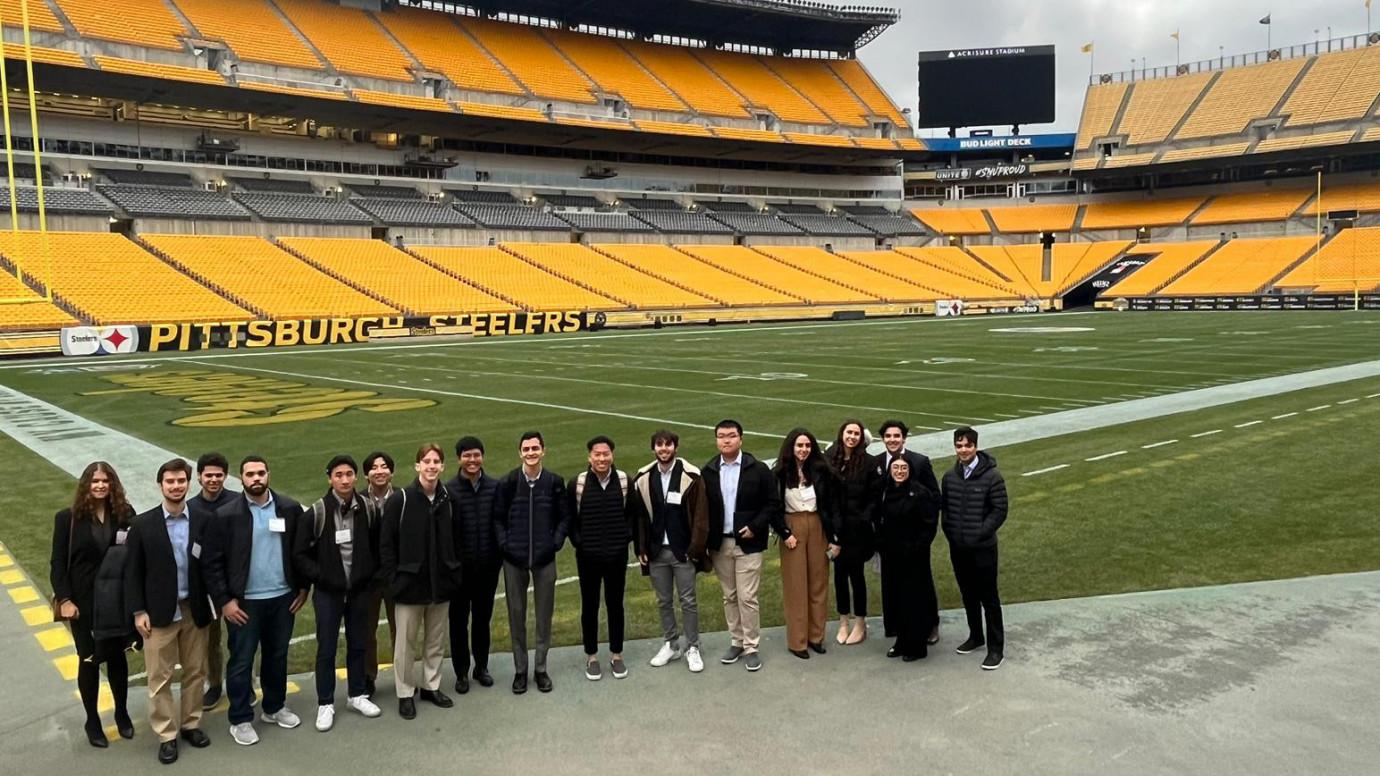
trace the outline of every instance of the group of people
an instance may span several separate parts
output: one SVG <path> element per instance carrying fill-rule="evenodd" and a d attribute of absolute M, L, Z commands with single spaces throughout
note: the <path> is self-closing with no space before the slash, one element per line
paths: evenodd
<path fill-rule="evenodd" d="M 542 693 L 554 689 L 547 665 L 557 576 L 555 559 L 567 540 L 575 547 L 587 679 L 602 679 L 598 627 L 601 600 L 608 617 L 608 671 L 619 680 L 630 673 L 622 654 L 629 545 L 656 595 L 664 643 L 649 662 L 657 668 L 683 658 L 690 672 L 703 671 L 695 580 L 712 569 L 721 587 L 731 645 L 718 661 L 761 669 L 759 585 L 770 535 L 778 537 L 788 651 L 802 660 L 825 652 L 829 566 L 833 564 L 840 644 L 857 644 L 867 638 L 866 564 L 879 553 L 888 657 L 919 661 L 938 640 L 938 604 L 930 564 L 932 542 L 942 524 L 967 616 L 969 636 L 956 650 L 964 655 L 985 647 L 984 670 L 1001 666 L 1004 644 L 997 576 L 997 533 L 1008 514 L 1004 482 L 992 456 L 978 449 L 978 432 L 967 426 L 954 431 L 955 465 L 937 480 L 928 457 L 905 448 L 907 426 L 894 419 L 880 425 L 884 453 L 867 454 L 868 431 L 859 420 L 845 420 L 827 451 L 806 428 L 791 430 L 771 467 L 744 451 L 742 424 L 724 419 L 714 428 L 718 454 L 700 468 L 679 456 L 679 435 L 660 429 L 650 439 L 653 460 L 632 473 L 616 468 L 614 441 L 601 435 L 587 441 L 588 467 L 568 481 L 543 466 L 546 442 L 537 430 L 520 435 L 520 465 L 498 479 L 485 472 L 483 441 L 468 435 L 457 442 L 458 473 L 445 482 L 446 454 L 436 443 L 418 449 L 411 484 L 394 487 L 395 461 L 385 452 L 370 453 L 360 466 L 347 454 L 326 463 L 327 491 L 307 507 L 271 487 L 268 461 L 254 454 L 239 463 L 242 494 L 225 487 L 230 463 L 218 452 L 201 456 L 195 469 L 201 492 L 189 498 L 193 468 L 183 459 L 171 459 L 156 471 L 162 503 L 136 516 L 112 466 L 94 462 L 80 476 L 73 505 L 55 516 L 51 569 L 55 618 L 68 622 L 79 657 L 78 685 L 91 745 L 109 746 L 98 712 L 99 666 L 105 663 L 119 736 L 135 735 L 126 705 L 128 674 L 125 652 L 142 645 L 148 677 L 150 727 L 160 739 L 159 762 L 176 762 L 180 740 L 196 748 L 209 745 L 201 715 L 227 694 L 231 738 L 239 745 L 257 744 L 254 705 L 262 723 L 295 729 L 302 721 L 285 703 L 288 649 L 296 613 L 311 599 L 316 618 L 316 729 L 328 731 L 335 722 L 336 658 L 342 622 L 346 641 L 346 709 L 374 718 L 379 616 L 386 613 L 393 645 L 394 686 L 401 718 L 415 719 L 418 699 L 446 709 L 455 703 L 441 688 L 445 641 L 449 638 L 456 693 L 495 684 L 489 669 L 490 627 L 499 579 L 504 583 L 514 664 L 513 693 L 526 693 L 530 679 Z M 527 614 L 529 586 L 535 613 L 535 645 L 529 665 Z M 175 705 L 171 679 L 181 665 L 181 693 Z M 263 700 L 256 701 L 253 684 L 256 654 Z M 222 628 L 228 640 L 228 660 L 221 655 Z"/>

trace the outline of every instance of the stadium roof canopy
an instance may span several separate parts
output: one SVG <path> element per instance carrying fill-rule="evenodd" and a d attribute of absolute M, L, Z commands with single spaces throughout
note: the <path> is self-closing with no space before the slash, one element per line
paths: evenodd
<path fill-rule="evenodd" d="M 486 16 L 506 15 L 533 17 L 559 22 L 570 28 L 585 27 L 627 31 L 647 40 L 655 36 L 703 41 L 712 46 L 731 44 L 759 47 L 782 53 L 797 51 L 827 51 L 849 56 L 900 19 L 896 9 L 868 6 L 837 6 L 811 0 L 455 0 L 433 0 L 424 3 L 419 0 L 396 0 L 397 4 L 443 8 L 449 5 L 471 8 Z"/>

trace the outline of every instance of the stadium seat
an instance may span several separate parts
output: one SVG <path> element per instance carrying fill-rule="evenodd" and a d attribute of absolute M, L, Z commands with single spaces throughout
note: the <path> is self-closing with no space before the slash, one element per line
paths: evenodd
<path fill-rule="evenodd" d="M 1034 205 L 986 209 L 999 232 L 1016 234 L 1040 232 L 1071 232 L 1078 209 L 1077 204 L 1057 204 L 1053 205 Z"/>
<path fill-rule="evenodd" d="M 1319 55 L 1280 110 L 1280 114 L 1288 117 L 1285 123 L 1286 127 L 1305 126 L 1347 120 L 1358 120 L 1365 117 L 1380 90 L 1380 46 L 1369 47 Z"/>
<path fill-rule="evenodd" d="M 1217 240 L 1202 240 L 1180 243 L 1158 243 L 1137 245 L 1127 252 L 1127 257 L 1144 259 L 1148 262 L 1104 293 L 1104 297 L 1142 296 L 1150 294 L 1182 272 L 1219 244 Z"/>
<path fill-rule="evenodd" d="M 5 303 L 0 303 L 0 331 L 48 330 L 68 326 L 78 325 L 79 321 L 53 303 L 47 301 L 4 268 L 0 266 L 0 299 Z M 11 303 L 19 299 L 31 300 L 23 303 Z M 42 269 L 35 267 L 32 271 L 43 273 Z"/>
<path fill-rule="evenodd" d="M 42 281 L 49 281 L 55 294 L 82 312 L 82 317 L 101 325 L 176 322 L 204 322 L 249 320 L 255 316 L 165 263 L 122 235 L 110 233 L 70 232 L 0 232 L 0 255 L 29 271 Z"/>
<path fill-rule="evenodd" d="M 383 241 L 370 239 L 285 237 L 278 240 L 282 245 L 328 273 L 343 278 L 388 300 L 393 307 L 420 315 L 472 313 L 513 310 L 515 305 L 484 292 L 424 263 Z"/>
<path fill-rule="evenodd" d="M 559 53 L 536 27 L 474 18 L 457 16 L 452 19 L 477 41 L 531 91 L 544 97 L 579 103 L 595 103 L 590 82 Z"/>
<path fill-rule="evenodd" d="M 320 318 L 346 316 L 397 315 L 397 310 L 364 294 L 329 276 L 262 238 L 246 236 L 145 235 L 143 239 L 158 251 L 234 299 L 240 300 L 272 318 Z"/>
<path fill-rule="evenodd" d="M 195 218 L 236 221 L 248 221 L 251 217 L 249 212 L 222 193 L 197 189 L 123 184 L 98 184 L 95 188 L 103 196 L 109 199 L 131 216 L 137 218 Z"/>
<path fill-rule="evenodd" d="M 812 304 L 860 303 L 878 301 L 875 295 L 845 287 L 825 278 L 794 268 L 747 247 L 702 245 L 698 246 L 680 246 L 680 249 L 701 260 L 727 272 L 763 282 Z"/>
<path fill-rule="evenodd" d="M 414 81 L 411 73 L 412 63 L 366 11 L 322 0 L 273 0 L 277 6 L 305 37 L 341 72 L 374 78 L 397 81 Z"/>
<path fill-rule="evenodd" d="M 736 53 L 697 48 L 694 53 L 712 70 L 757 108 L 768 110 L 784 121 L 812 124 L 826 124 L 831 122 L 820 109 L 768 68 L 760 59 Z"/>
<path fill-rule="evenodd" d="M 819 276 L 836 284 L 855 290 L 861 294 L 889 302 L 929 301 L 937 298 L 936 292 L 900 278 L 877 270 L 862 262 L 853 261 L 843 256 L 833 254 L 820 248 L 805 246 L 759 246 L 755 250 L 803 272 Z"/>
<path fill-rule="evenodd" d="M 462 89 L 523 96 L 527 91 L 501 68 L 493 58 L 453 23 L 449 15 L 414 8 L 398 7 L 378 14 L 376 18 L 427 68 L 441 73 Z"/>
<path fill-rule="evenodd" d="M 654 77 L 638 65 L 627 52 L 612 39 L 600 36 L 547 29 L 543 34 L 569 59 L 594 81 L 606 95 L 618 95 L 631 106 L 645 110 L 687 112 L 688 106 Z"/>
<path fill-rule="evenodd" d="M 503 205 L 461 202 L 455 203 L 455 207 L 467 216 L 486 228 L 497 229 L 548 231 L 559 231 L 570 232 L 571 225 L 540 209 L 515 203 L 510 199 L 510 204 Z"/>
<path fill-rule="evenodd" d="M 605 311 L 625 309 L 626 305 L 564 279 L 497 247 L 450 247 L 418 246 L 412 251 L 439 268 L 493 295 L 531 311 Z"/>
<path fill-rule="evenodd" d="M 556 217 L 568 223 L 575 229 L 581 232 L 650 232 L 655 230 L 646 222 L 638 219 L 627 213 L 605 212 L 558 211 Z"/>
<path fill-rule="evenodd" d="M 30 53 L 33 61 L 62 66 L 81 68 L 87 68 L 87 62 L 78 53 L 65 49 L 52 48 L 30 45 Z M 21 42 L 12 42 L 6 42 L 5 55 L 6 59 L 23 61 L 25 57 L 25 50 Z"/>
<path fill-rule="evenodd" d="M 744 277 L 730 273 L 692 257 L 693 246 L 684 246 L 679 250 L 670 246 L 651 244 L 602 244 L 595 246 L 600 252 L 642 272 L 696 292 L 716 302 L 732 306 L 765 306 L 798 303 L 798 299 Z"/>
<path fill-rule="evenodd" d="M 196 68 L 103 56 L 95 56 L 94 60 L 97 66 L 104 71 L 115 72 L 162 80 L 194 82 L 222 86 L 228 85 L 224 77 L 216 71 Z"/>
<path fill-rule="evenodd" d="M 832 69 L 828 60 L 773 56 L 759 58 L 783 79 L 809 97 L 834 123 L 849 127 L 871 127 L 869 119 L 873 112 L 847 86 Z"/>
<path fill-rule="evenodd" d="M 1167 78 L 1144 80 L 1135 83 L 1117 132 L 1126 135 L 1128 145 L 1157 144 L 1163 142 L 1183 117 L 1208 83 L 1213 74 L 1205 72 Z"/>
<path fill-rule="evenodd" d="M 1380 288 L 1380 227 L 1343 229 L 1315 254 L 1293 269 L 1274 284 L 1276 288 L 1284 291 L 1303 289 L 1318 293 L 1365 293 Z"/>
<path fill-rule="evenodd" d="M 804 234 L 803 230 L 785 221 L 770 215 L 756 213 L 724 212 L 714 212 L 709 217 L 731 228 L 738 233 L 746 235 L 800 235 Z"/>
<path fill-rule="evenodd" d="M 1124 82 L 1094 85 L 1087 89 L 1074 150 L 1080 151 L 1092 148 L 1095 138 L 1106 136 L 1110 134 L 1129 85 Z"/>
<path fill-rule="evenodd" d="M 1322 190 L 1321 207 L 1323 212 L 1354 209 L 1362 213 L 1380 212 L 1380 182 L 1357 183 L 1338 185 L 1331 185 L 1325 182 Z M 1305 216 L 1314 213 L 1318 206 L 1318 202 L 1308 202 L 1302 212 Z"/>
<path fill-rule="evenodd" d="M 401 226 L 428 226 L 452 228 L 472 228 L 476 225 L 473 220 L 446 204 L 419 199 L 412 200 L 385 198 L 359 197 L 350 199 L 352 204 L 386 224 Z"/>
<path fill-rule="evenodd" d="M 441 99 L 416 95 L 358 89 L 353 89 L 353 94 L 359 102 L 376 105 L 445 113 L 454 113 L 453 105 Z"/>
<path fill-rule="evenodd" d="M 175 0 L 176 5 L 204 39 L 223 41 L 240 60 L 319 71 L 323 65 L 313 52 L 298 38 L 266 0 L 240 0 L 231 4 L 220 0 Z"/>
<path fill-rule="evenodd" d="M 509 250 L 561 277 L 574 282 L 600 289 L 602 293 L 626 302 L 637 309 L 706 307 L 715 306 L 714 300 L 686 288 L 638 270 L 617 261 L 587 246 L 549 243 L 507 244 Z"/>
<path fill-rule="evenodd" d="M 900 129 L 905 129 L 909 127 L 908 121 L 897 105 L 882 89 L 877 82 L 857 59 L 829 60 L 828 66 L 858 97 L 874 116 L 890 119 L 894 126 Z"/>
<path fill-rule="evenodd" d="M 65 31 L 63 26 L 46 3 L 33 0 L 27 0 L 30 29 L 61 33 Z M 25 0 L 0 0 L 0 15 L 3 15 L 3 26 L 17 28 L 21 26 L 23 10 L 21 4 Z M 12 45 L 11 41 L 7 41 L 6 46 Z"/>
<path fill-rule="evenodd" d="M 1006 246 L 972 246 L 972 253 L 1010 279 L 1017 288 L 1039 298 L 1053 298 L 1071 290 L 1092 274 L 1103 268 L 1131 244 L 1126 241 L 1107 241 L 1091 243 L 1056 243 L 1052 247 L 1050 280 L 1042 280 L 1043 248 L 1037 244 Z"/>
<path fill-rule="evenodd" d="M 884 254 L 870 253 L 865 254 L 851 253 L 845 254 L 853 259 L 863 258 L 874 268 L 892 274 L 896 274 L 928 288 L 935 288 L 946 299 L 968 299 L 1017 298 L 1028 295 L 1010 282 L 998 276 L 960 248 L 948 246 L 930 247 L 897 247 L 892 253 L 909 263 L 903 266 L 890 261 Z"/>
<path fill-rule="evenodd" d="M 44 187 L 44 203 L 46 212 L 85 215 L 108 216 L 112 211 L 111 207 L 87 190 L 55 187 Z M 37 187 L 17 186 L 15 190 L 17 197 L 17 209 L 21 212 L 34 213 L 38 211 Z M 10 192 L 8 186 L 0 186 L 0 213 L 7 213 L 10 208 Z"/>
<path fill-rule="evenodd" d="M 1269 115 L 1307 62 L 1307 58 L 1298 58 L 1251 66 L 1225 69 L 1174 137 L 1175 141 L 1229 135 L 1238 135 L 1244 132 L 1249 122 Z"/>
<path fill-rule="evenodd" d="M 1193 225 L 1206 225 L 1276 221 L 1286 220 L 1314 196 L 1311 189 L 1291 188 L 1244 192 L 1221 195 L 1214 198 L 1193 218 Z"/>
<path fill-rule="evenodd" d="M 1316 238 L 1311 236 L 1232 240 L 1161 290 L 1158 295 L 1168 296 L 1187 295 L 1258 294 L 1263 287 L 1316 244 Z"/>
<path fill-rule="evenodd" d="M 314 223 L 350 225 L 373 225 L 374 219 L 348 202 L 331 197 L 312 194 L 299 194 L 252 192 L 241 192 L 233 195 L 234 200 L 266 222 Z"/>
<path fill-rule="evenodd" d="M 935 232 L 947 235 L 983 235 L 991 233 L 991 229 L 981 210 L 976 208 L 938 207 L 940 208 L 916 208 L 911 211 L 914 216 Z"/>
<path fill-rule="evenodd" d="M 662 82 L 698 113 L 735 118 L 749 118 L 741 98 L 728 87 L 702 62 L 688 48 L 636 41 L 620 41 L 620 45 Z"/>
<path fill-rule="evenodd" d="M 1181 198 L 1091 202 L 1086 205 L 1080 226 L 1081 230 L 1116 229 L 1131 229 L 1177 225 L 1183 224 L 1193 212 L 1203 205 L 1205 199 L 1201 197 Z"/>
<path fill-rule="evenodd" d="M 163 0 L 58 0 L 57 4 L 81 36 L 162 49 L 183 50 L 182 38 L 190 34 Z M 44 3 L 30 1 L 31 19 L 35 7 Z"/>

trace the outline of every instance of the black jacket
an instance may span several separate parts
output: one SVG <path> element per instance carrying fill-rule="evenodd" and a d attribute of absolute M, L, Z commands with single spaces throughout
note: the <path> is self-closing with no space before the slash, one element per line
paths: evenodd
<path fill-rule="evenodd" d="M 815 491 L 816 511 L 820 519 L 826 541 L 833 544 L 838 544 L 837 523 L 838 500 L 840 488 L 837 478 L 826 465 L 814 474 L 814 480 L 811 484 Z M 781 507 L 773 522 L 773 527 L 781 540 L 788 538 L 792 533 L 785 520 L 785 494 L 787 487 L 786 472 L 783 468 L 773 472 L 777 490 L 776 495 Z M 786 462 L 786 466 L 794 466 L 794 461 Z"/>
<path fill-rule="evenodd" d="M 972 475 L 965 480 L 962 462 L 955 461 L 955 467 L 945 472 L 943 487 L 943 530 L 951 546 L 966 548 L 985 548 L 997 545 L 997 532 L 1007 518 L 1008 500 L 1004 479 L 997 468 L 995 458 L 985 451 L 979 451 L 977 465 Z"/>
<path fill-rule="evenodd" d="M 428 499 L 418 481 L 395 491 L 385 504 L 379 542 L 380 572 L 396 604 L 437 604 L 448 600 L 460 589 L 462 564 L 456 553 L 452 504 L 447 488 L 438 483 L 433 499 Z"/>
<path fill-rule="evenodd" d="M 567 509 L 570 516 L 569 536 L 580 557 L 596 560 L 627 562 L 628 548 L 634 538 L 626 504 L 631 496 L 631 478 L 624 472 L 612 469 L 606 486 L 601 486 L 597 475 L 591 470 L 586 470 L 583 490 L 577 500 L 578 475 L 567 484 Z M 622 484 L 625 480 L 628 484 L 628 494 L 624 494 Z"/>
<path fill-rule="evenodd" d="M 935 475 L 931 460 L 923 454 L 903 448 L 902 455 L 910 465 L 911 481 L 929 490 L 936 498 L 940 492 L 940 487 Z M 876 456 L 876 475 L 880 478 L 878 488 L 886 488 L 891 481 L 888 464 L 889 453 L 884 450 Z"/>
<path fill-rule="evenodd" d="M 112 546 L 106 553 L 96 575 L 90 612 L 81 612 L 81 616 L 91 618 L 92 637 L 97 641 L 115 639 L 123 646 L 139 643 L 140 638 L 133 626 L 132 611 L 126 603 L 125 586 L 125 568 L 128 558 L 128 544 Z"/>
<path fill-rule="evenodd" d="M 231 600 L 242 601 L 248 583 L 253 541 L 253 520 L 247 496 L 223 503 L 209 522 L 202 561 L 205 571 L 206 587 L 217 607 L 222 608 Z M 285 521 L 285 530 L 280 536 L 285 579 L 290 589 L 300 591 L 308 589 L 311 582 L 299 579 L 293 564 L 293 549 L 297 533 L 302 524 L 302 508 L 300 504 L 284 494 L 270 489 L 276 515 Z"/>
<path fill-rule="evenodd" d="M 835 528 L 841 550 L 840 562 L 863 562 L 871 558 L 875 549 L 875 543 L 871 515 L 878 492 L 876 465 L 872 456 L 868 456 L 850 471 L 835 473 L 838 477 L 838 496 Z"/>
<path fill-rule="evenodd" d="M 500 480 L 494 502 L 493 526 L 498 543 L 505 560 L 523 568 L 535 568 L 552 562 L 563 545 L 569 530 L 569 503 L 562 478 L 544 468 L 537 480 L 529 485 L 523 470 L 519 467 L 511 471 Z"/>
<path fill-rule="evenodd" d="M 737 545 L 745 553 L 750 554 L 764 551 L 768 544 L 768 534 L 773 521 L 777 520 L 782 508 L 776 483 L 770 469 L 744 450 L 741 455 L 741 468 L 732 525 Z M 702 469 L 709 510 L 709 531 L 707 539 L 708 550 L 717 551 L 722 543 L 725 519 L 722 493 L 720 486 L 721 455 L 716 455 Z M 752 539 L 742 539 L 739 531 L 745 527 L 751 528 Z"/>
<path fill-rule="evenodd" d="M 117 532 L 128 528 L 133 515 L 132 509 L 108 521 L 108 529 L 104 529 L 93 520 L 72 521 L 70 508 L 61 510 L 55 514 L 50 561 L 50 583 L 58 601 L 71 600 L 80 610 L 90 605 L 97 573 L 108 550 L 115 545 Z M 87 612 L 79 611 L 79 617 L 87 617 Z"/>
<path fill-rule="evenodd" d="M 334 593 L 353 593 L 369 588 L 378 574 L 378 549 L 381 520 L 372 511 L 368 499 L 356 494 L 352 498 L 344 524 L 351 528 L 351 570 L 347 580 L 339 546 L 335 539 L 336 515 L 339 510 L 339 502 L 331 490 L 318 501 L 324 511 L 319 536 L 317 532 L 316 503 L 304 510 L 301 523 L 294 540 L 293 560 L 298 577 L 304 586 L 313 585 L 321 590 Z"/>
<path fill-rule="evenodd" d="M 206 512 L 213 518 L 216 512 L 232 503 L 236 500 L 242 498 L 242 493 L 227 488 L 222 490 L 221 496 L 214 502 L 207 501 L 202 492 L 187 499 L 186 503 L 189 508 L 201 510 Z"/>
<path fill-rule="evenodd" d="M 166 627 L 172 624 L 178 608 L 177 589 L 177 569 L 172 544 L 168 536 L 161 504 L 134 518 L 126 543 L 128 551 L 125 567 L 125 605 L 131 614 L 146 611 L 153 627 Z M 204 627 L 214 619 L 215 613 L 209 598 L 205 575 L 208 546 L 208 522 L 204 512 L 188 510 L 189 528 L 189 542 L 187 552 L 188 601 L 196 627 Z"/>
<path fill-rule="evenodd" d="M 939 500 L 913 478 L 905 483 L 888 482 L 879 495 L 874 512 L 878 541 L 885 557 L 894 553 L 903 556 L 928 555 L 930 546 L 937 533 L 939 510 Z"/>
<path fill-rule="evenodd" d="M 495 568 L 501 565 L 502 557 L 494 531 L 493 520 L 493 505 L 499 481 L 481 470 L 478 480 L 473 484 L 462 475 L 447 482 L 445 486 L 450 497 L 455 525 L 456 548 L 461 561 L 466 567 L 481 566 Z"/>

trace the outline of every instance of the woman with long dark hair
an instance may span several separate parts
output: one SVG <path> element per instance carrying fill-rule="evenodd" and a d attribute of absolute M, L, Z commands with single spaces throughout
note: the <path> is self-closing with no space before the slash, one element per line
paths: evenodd
<path fill-rule="evenodd" d="M 871 521 L 871 514 L 876 495 L 877 479 L 873 458 L 866 451 L 866 428 L 860 420 L 848 419 L 843 422 L 827 457 L 839 484 L 835 524 L 840 552 L 834 560 L 834 580 L 836 605 L 840 618 L 837 640 L 841 644 L 855 644 L 864 641 L 867 635 L 868 593 L 864 570 L 866 562 L 874 555 L 874 537 Z"/>
<path fill-rule="evenodd" d="M 840 551 L 834 528 L 835 499 L 837 487 L 832 473 L 813 434 L 804 428 L 796 428 L 786 435 L 773 469 L 783 510 L 775 512 L 773 525 L 780 539 L 781 567 L 788 650 L 798 658 L 809 659 L 809 649 L 822 655 L 826 651 L 823 644 L 827 619 L 828 560 Z"/>
<path fill-rule="evenodd" d="M 928 636 L 933 625 L 933 615 L 929 603 L 935 595 L 931 569 L 931 544 L 937 532 L 939 506 L 935 494 L 912 478 L 911 464 L 902 456 L 892 460 L 887 474 L 888 479 L 880 495 L 874 514 L 882 563 L 881 576 L 883 605 L 897 640 L 887 653 L 887 657 L 901 657 L 906 663 L 926 657 Z"/>
<path fill-rule="evenodd" d="M 108 609 L 123 609 L 122 590 L 98 586 L 98 575 L 110 549 L 123 545 L 133 513 L 117 474 L 109 463 L 99 461 L 88 464 L 79 479 L 72 505 L 55 514 L 50 577 L 59 618 L 67 622 L 80 660 L 77 679 L 79 694 L 86 713 L 85 729 L 90 745 L 101 749 L 109 746 L 98 711 L 100 664 L 104 662 L 114 705 L 114 719 L 121 738 L 133 738 L 134 730 L 127 708 L 128 666 L 124 651 L 131 644 L 122 636 L 108 636 L 104 630 L 95 634 L 98 607 L 104 620 L 114 613 L 121 622 L 129 622 L 128 613 Z"/>

